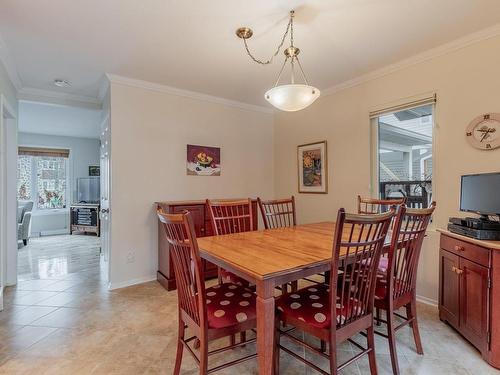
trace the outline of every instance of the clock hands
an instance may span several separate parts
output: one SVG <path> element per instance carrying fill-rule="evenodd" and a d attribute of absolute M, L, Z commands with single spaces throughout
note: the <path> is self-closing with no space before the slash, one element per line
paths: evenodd
<path fill-rule="evenodd" d="M 493 133 L 497 130 L 494 128 L 488 128 L 484 127 L 486 128 L 477 129 L 477 131 L 483 133 L 482 138 L 481 136 L 480 142 L 481 142 L 488 137 L 490 133 Z"/>

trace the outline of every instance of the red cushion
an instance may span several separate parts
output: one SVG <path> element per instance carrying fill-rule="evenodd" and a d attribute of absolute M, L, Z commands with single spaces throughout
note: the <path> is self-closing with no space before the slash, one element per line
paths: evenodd
<path fill-rule="evenodd" d="M 315 327 L 322 328 L 328 328 L 331 323 L 331 318 L 329 306 L 329 287 L 325 283 L 316 285 L 301 289 L 295 292 L 285 294 L 277 298 L 276 304 L 282 318 L 286 320 L 290 318 L 302 321 Z M 339 297 L 337 297 L 337 306 L 336 311 L 338 324 L 343 323 L 346 317 L 350 315 L 353 307 L 358 307 L 359 302 L 351 299 L 351 303 L 338 303 Z"/>
<path fill-rule="evenodd" d="M 232 283 L 237 285 L 242 286 L 248 287 L 250 284 L 248 281 L 230 272 L 223 269 L 220 269 L 221 274 L 223 283 Z"/>
<path fill-rule="evenodd" d="M 208 324 L 209 328 L 222 328 L 232 326 L 250 320 L 256 320 L 255 295 L 249 288 L 230 283 L 226 283 L 211 287 L 206 289 L 206 297 L 208 320 Z"/>
<path fill-rule="evenodd" d="M 385 276 L 378 275 L 377 278 L 375 293 L 375 299 L 385 299 L 388 287 Z M 396 283 L 395 288 L 403 287 L 403 286 L 408 284 L 406 284 L 399 280 L 397 280 Z"/>

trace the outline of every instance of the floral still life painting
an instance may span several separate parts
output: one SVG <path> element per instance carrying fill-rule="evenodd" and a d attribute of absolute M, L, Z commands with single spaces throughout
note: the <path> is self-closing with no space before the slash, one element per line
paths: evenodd
<path fill-rule="evenodd" d="M 193 145 L 187 145 L 187 175 L 210 176 L 220 176 L 221 172 L 220 148 L 216 147 Z"/>
<path fill-rule="evenodd" d="M 327 150 L 326 141 L 313 143 L 298 146 L 298 189 L 299 193 L 327 193 Z"/>

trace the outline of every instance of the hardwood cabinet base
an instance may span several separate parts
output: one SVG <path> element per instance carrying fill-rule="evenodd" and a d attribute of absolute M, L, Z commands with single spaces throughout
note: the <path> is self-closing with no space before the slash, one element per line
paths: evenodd
<path fill-rule="evenodd" d="M 440 247 L 439 319 L 455 329 L 466 339 L 481 352 L 483 359 L 494 367 L 500 369 L 500 322 L 496 317 L 500 312 L 500 241 L 482 241 L 451 233 L 444 230 L 438 230 L 441 232 Z"/>

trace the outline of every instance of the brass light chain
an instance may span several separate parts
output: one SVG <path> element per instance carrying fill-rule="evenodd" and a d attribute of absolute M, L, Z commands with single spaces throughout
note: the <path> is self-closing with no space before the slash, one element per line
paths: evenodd
<path fill-rule="evenodd" d="M 291 45 L 293 48 L 293 21 L 294 13 L 293 9 L 290 13 L 290 19 L 287 25 L 286 31 L 285 32 L 280 43 L 275 52 L 271 57 L 271 58 L 266 61 L 263 61 L 253 56 L 249 49 L 246 38 L 243 38 L 244 45 L 247 53 L 252 60 L 257 63 L 263 65 L 267 65 L 273 62 L 274 56 L 275 58 L 280 51 L 284 44 L 286 38 L 289 32 L 290 32 L 291 41 Z"/>

